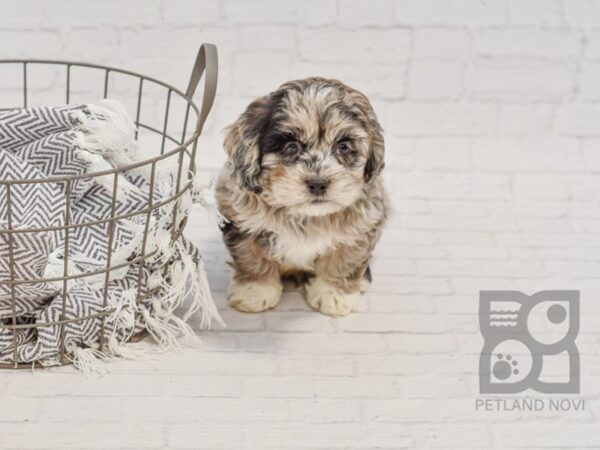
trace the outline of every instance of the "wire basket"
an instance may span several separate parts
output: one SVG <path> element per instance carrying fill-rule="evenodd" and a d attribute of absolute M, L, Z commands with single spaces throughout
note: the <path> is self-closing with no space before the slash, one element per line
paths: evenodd
<path fill-rule="evenodd" d="M 142 161 L 109 170 L 74 176 L 37 179 L 3 179 L 0 173 L 0 189 L 6 189 L 8 227 L 0 230 L 0 234 L 8 234 L 10 279 L 0 279 L 0 287 L 7 287 L 11 292 L 12 318 L 0 324 L 0 329 L 12 330 L 15 363 L 0 364 L 0 368 L 22 368 L 31 367 L 31 363 L 19 363 L 17 359 L 18 348 L 17 329 L 60 326 L 60 365 L 71 362 L 66 358 L 64 327 L 67 323 L 96 319 L 101 320 L 99 351 L 103 349 L 105 337 L 104 321 L 115 309 L 108 307 L 107 297 L 110 272 L 140 263 L 140 271 L 145 261 L 159 250 L 147 251 L 148 225 L 144 230 L 141 248 L 134 258 L 124 263 L 112 264 L 114 229 L 116 221 L 134 216 L 145 215 L 147 224 L 154 210 L 172 206 L 170 223 L 179 225 L 172 227 L 172 241 L 180 237 L 186 224 L 185 218 L 178 218 L 178 201 L 184 193 L 191 189 L 196 169 L 195 161 L 198 139 L 215 98 L 217 82 L 218 64 L 216 46 L 204 43 L 199 49 L 186 92 L 182 91 L 162 81 L 126 70 L 94 64 L 48 60 L 0 60 L 0 70 L 9 67 L 20 72 L 20 88 L 16 88 L 19 103 L 8 107 L 0 107 L 0 111 L 30 106 L 33 89 L 31 81 L 37 70 L 51 68 L 53 73 L 58 75 L 50 89 L 55 97 L 68 104 L 72 102 L 77 90 L 73 83 L 73 72 L 84 68 L 89 75 L 88 80 L 98 79 L 100 93 L 99 97 L 119 99 L 119 85 L 113 82 L 115 77 L 135 86 L 130 92 L 135 100 L 136 141 L 140 132 L 155 137 L 152 149 L 145 145 L 145 152 L 151 151 L 150 155 Z M 148 206 L 144 209 L 120 215 L 116 214 L 117 189 L 113 189 L 111 216 L 98 220 L 80 223 L 70 223 L 69 206 L 65 208 L 65 225 L 43 228 L 13 228 L 11 221 L 12 212 L 11 191 L 15 186 L 36 183 L 63 183 L 66 187 L 67 196 L 75 182 L 109 176 L 113 178 L 115 185 L 120 174 L 127 170 L 146 168 L 150 176 L 148 198 Z M 109 229 L 107 265 L 104 269 L 88 273 L 69 275 L 69 259 L 67 250 L 64 257 L 64 276 L 31 280 L 17 278 L 14 273 L 13 244 L 15 234 L 22 233 L 63 232 L 65 249 L 69 247 L 69 232 L 78 227 L 87 227 L 105 224 Z M 65 318 L 64 301 L 60 321 L 19 324 L 15 311 L 16 306 L 15 287 L 21 284 L 38 283 L 62 283 L 64 293 L 69 281 L 99 275 L 105 277 L 104 288 L 104 302 L 101 312 L 72 319 Z M 157 165 L 169 159 L 177 162 L 177 180 L 173 193 L 159 202 L 153 202 Z M 160 127 L 142 118 L 144 108 L 157 110 L 158 99 L 162 97 L 164 102 Z M 192 100 L 202 77 L 205 81 L 200 108 Z M 149 296 L 144 281 L 140 276 L 139 281 L 137 301 L 142 301 Z M 173 118 L 176 101 L 181 105 L 176 123 Z"/>

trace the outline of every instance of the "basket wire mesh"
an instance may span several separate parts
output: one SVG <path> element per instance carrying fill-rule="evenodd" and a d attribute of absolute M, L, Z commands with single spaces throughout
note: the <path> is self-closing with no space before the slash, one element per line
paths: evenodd
<path fill-rule="evenodd" d="M 34 70 L 40 67 L 51 67 L 62 73 L 61 79 L 52 88 L 56 92 L 63 91 L 64 101 L 68 104 L 72 102 L 74 90 L 72 86 L 73 70 L 81 67 L 101 75 L 102 81 L 102 98 L 119 100 L 118 94 L 111 94 L 111 78 L 117 74 L 135 82 L 135 111 L 136 141 L 141 130 L 158 137 L 156 148 L 152 149 L 156 155 L 134 163 L 104 171 L 72 176 L 49 177 L 41 179 L 3 179 L 0 172 L 0 189 L 5 189 L 7 204 L 7 228 L 0 228 L 0 235 L 7 234 L 10 279 L 0 279 L 0 287 L 10 288 L 12 316 L 8 321 L 0 321 L 0 329 L 12 330 L 14 363 L 1 363 L 0 368 L 29 368 L 33 363 L 19 363 L 17 356 L 19 345 L 17 338 L 17 330 L 56 326 L 60 326 L 59 351 L 59 364 L 68 364 L 65 345 L 65 325 L 74 322 L 82 322 L 88 320 L 100 320 L 99 351 L 103 350 L 105 342 L 105 319 L 115 309 L 108 307 L 108 288 L 111 272 L 139 263 L 137 291 L 137 301 L 141 302 L 150 296 L 143 276 L 144 262 L 155 255 L 158 250 L 147 251 L 150 219 L 154 211 L 171 205 L 172 241 L 180 237 L 187 222 L 186 218 L 178 218 L 178 199 L 191 188 L 196 169 L 195 162 L 198 140 L 215 98 L 217 83 L 218 63 L 216 46 L 209 44 L 202 44 L 199 49 L 186 91 L 182 91 L 162 81 L 130 71 L 113 67 L 79 62 L 22 59 L 0 60 L 0 67 L 16 67 L 22 74 L 21 82 L 22 96 L 20 104 L 0 108 L 0 112 L 10 109 L 31 106 L 30 79 Z M 38 183 L 64 183 L 66 196 L 65 225 L 47 227 L 14 228 L 12 198 L 14 186 Z M 59 277 L 32 279 L 18 279 L 15 273 L 14 248 L 15 235 L 19 233 L 39 233 L 60 231 L 64 237 L 64 252 L 63 275 Z M 62 282 L 62 308 L 60 320 L 50 322 L 19 324 L 17 319 L 15 290 L 17 285 Z M 108 229 L 107 263 L 104 269 L 77 274 L 69 274 L 69 257 L 70 235 L 75 228 L 105 225 Z M 70 203 L 73 184 L 82 179 L 89 180 L 112 175 L 112 194 L 110 216 L 101 219 L 73 224 Z M 85 316 L 69 319 L 65 317 L 68 282 L 97 275 L 104 276 L 103 308 L 100 312 Z M 117 198 L 119 175 L 128 170 L 149 168 L 149 188 L 146 208 L 117 215 Z M 140 251 L 126 263 L 112 264 L 115 222 L 140 215 L 146 216 Z M 176 179 L 173 193 L 160 201 L 154 201 L 157 179 L 157 165 L 169 159 L 177 160 Z M 153 105 L 156 100 L 145 93 L 150 85 L 166 98 L 162 118 L 162 126 L 156 126 L 142 120 L 141 116 L 145 103 Z M 183 122 L 177 132 L 171 131 L 174 100 L 184 104 Z M 194 102 L 193 97 L 202 78 L 204 78 L 204 87 L 200 108 Z"/>

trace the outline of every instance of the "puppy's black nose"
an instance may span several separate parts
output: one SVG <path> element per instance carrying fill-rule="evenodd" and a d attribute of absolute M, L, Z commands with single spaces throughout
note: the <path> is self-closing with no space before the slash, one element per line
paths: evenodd
<path fill-rule="evenodd" d="M 322 178 L 312 178 L 307 181 L 307 186 L 311 194 L 318 196 L 324 195 L 327 189 L 328 185 L 328 181 Z"/>

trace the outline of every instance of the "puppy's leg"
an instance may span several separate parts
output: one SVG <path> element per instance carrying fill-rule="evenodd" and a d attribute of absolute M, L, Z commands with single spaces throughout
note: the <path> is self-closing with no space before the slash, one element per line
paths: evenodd
<path fill-rule="evenodd" d="M 269 260 L 260 243 L 248 237 L 236 241 L 235 243 L 227 242 L 233 259 L 232 263 L 235 273 L 228 290 L 228 304 L 239 311 L 254 313 L 261 312 L 275 307 L 279 302 L 282 292 L 282 286 L 277 265 Z"/>
<path fill-rule="evenodd" d="M 316 276 L 308 282 L 305 289 L 306 300 L 309 306 L 318 311 L 324 314 L 332 316 L 345 316 L 356 310 L 359 304 L 360 298 L 360 289 L 346 292 L 333 282 L 328 281 L 320 276 Z"/>
<path fill-rule="evenodd" d="M 264 311 L 275 307 L 279 302 L 282 292 L 282 286 L 279 280 L 271 279 L 259 279 L 244 281 L 239 281 L 234 278 L 229 287 L 228 292 L 228 301 L 229 305 L 241 312 L 256 313 Z"/>
<path fill-rule="evenodd" d="M 359 305 L 361 294 L 366 288 L 370 276 L 367 256 L 362 248 L 343 248 L 321 259 L 317 265 L 316 276 L 306 284 L 305 295 L 307 303 L 313 308 L 324 314 L 334 316 L 344 316 L 356 310 Z"/>
<path fill-rule="evenodd" d="M 366 270 L 360 282 L 360 293 L 363 294 L 367 291 L 372 282 L 372 276 L 370 268 L 370 266 L 367 266 Z"/>

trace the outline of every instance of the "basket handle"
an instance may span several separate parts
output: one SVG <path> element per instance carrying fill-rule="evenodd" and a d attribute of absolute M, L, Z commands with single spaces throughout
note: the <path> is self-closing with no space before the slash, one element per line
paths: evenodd
<path fill-rule="evenodd" d="M 216 94 L 218 78 L 218 54 L 216 46 L 213 44 L 205 43 L 200 46 L 190 79 L 186 93 L 188 99 L 193 96 L 202 77 L 204 74 L 204 92 L 199 116 L 196 129 L 196 133 L 201 133 L 205 122 L 213 105 Z"/>

